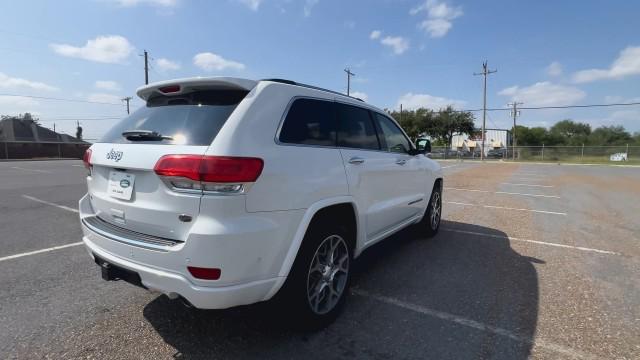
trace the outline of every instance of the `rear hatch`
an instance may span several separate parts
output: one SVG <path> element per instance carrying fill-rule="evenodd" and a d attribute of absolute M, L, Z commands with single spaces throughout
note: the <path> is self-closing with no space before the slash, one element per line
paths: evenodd
<path fill-rule="evenodd" d="M 182 180 L 158 175 L 154 168 L 163 156 L 174 154 L 202 156 L 236 107 L 251 88 L 227 82 L 218 82 L 223 85 L 195 83 L 163 84 L 159 87 L 144 87 L 137 92 L 147 103 L 115 126 L 99 141 L 90 148 L 90 175 L 88 179 L 88 189 L 92 206 L 99 218 L 114 225 L 137 232 L 165 238 L 185 241 L 190 229 L 198 216 L 202 192 L 198 187 L 196 181 Z"/>

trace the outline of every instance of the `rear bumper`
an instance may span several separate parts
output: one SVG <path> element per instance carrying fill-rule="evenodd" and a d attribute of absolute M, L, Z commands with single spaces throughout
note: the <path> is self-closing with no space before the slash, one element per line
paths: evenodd
<path fill-rule="evenodd" d="M 118 241 L 93 230 L 82 221 L 83 241 L 90 254 L 117 266 L 137 273 L 143 286 L 166 294 L 171 298 L 181 296 L 197 308 L 208 309 L 220 309 L 249 304 L 267 300 L 276 293 L 283 280 L 279 273 L 289 248 L 302 211 L 295 210 L 284 212 L 272 212 L 257 214 L 250 214 L 240 219 L 240 224 L 235 224 L 231 221 L 222 224 L 217 220 L 201 215 L 195 221 L 189 236 L 184 242 L 163 250 L 145 248 Z M 187 271 L 187 266 L 219 268 L 223 271 L 220 280 L 204 280 L 195 278 Z M 79 201 L 80 218 L 85 219 L 96 215 L 91 206 L 88 194 Z"/>
<path fill-rule="evenodd" d="M 221 309 L 254 303 L 264 300 L 267 295 L 277 282 L 277 278 L 230 286 L 216 287 L 210 287 L 196 286 L 181 274 L 174 273 L 157 269 L 127 260 L 110 253 L 101 248 L 85 236 L 83 240 L 90 253 L 95 254 L 101 258 L 113 264 L 135 272 L 139 275 L 143 285 L 149 289 L 164 293 L 171 298 L 183 297 L 197 308 L 206 309 Z"/>

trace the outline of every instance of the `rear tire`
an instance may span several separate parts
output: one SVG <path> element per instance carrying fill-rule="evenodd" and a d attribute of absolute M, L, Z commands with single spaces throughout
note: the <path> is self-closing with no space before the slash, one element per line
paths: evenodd
<path fill-rule="evenodd" d="M 424 216 L 420 223 L 421 230 L 428 238 L 435 236 L 438 232 L 441 221 L 442 207 L 442 189 L 439 183 L 435 183 L 428 206 Z"/>
<path fill-rule="evenodd" d="M 350 284 L 352 263 L 352 252 L 348 239 L 349 233 L 344 227 L 336 226 L 334 221 L 317 221 L 308 229 L 290 273 L 279 295 L 281 299 L 280 303 L 286 306 L 282 310 L 292 315 L 293 325 L 300 328 L 313 330 L 321 328 L 333 322 L 344 306 Z"/>

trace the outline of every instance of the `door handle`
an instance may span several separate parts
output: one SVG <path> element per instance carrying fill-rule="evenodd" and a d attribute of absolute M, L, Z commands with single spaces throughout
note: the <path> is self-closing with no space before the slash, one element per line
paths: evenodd
<path fill-rule="evenodd" d="M 353 157 L 347 161 L 351 164 L 360 164 L 364 163 L 365 159 L 358 157 Z"/>
<path fill-rule="evenodd" d="M 401 165 L 405 165 L 407 161 L 404 159 L 400 159 L 396 161 L 396 164 Z"/>

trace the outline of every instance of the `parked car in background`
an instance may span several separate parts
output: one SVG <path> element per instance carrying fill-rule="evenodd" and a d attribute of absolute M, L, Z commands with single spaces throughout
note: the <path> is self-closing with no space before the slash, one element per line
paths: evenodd
<path fill-rule="evenodd" d="M 316 87 L 278 79 L 256 81 L 236 78 L 194 78 L 161 82 L 142 87 L 136 93 L 147 104 L 116 125 L 86 152 L 88 194 L 78 202 L 84 243 L 106 280 L 124 280 L 162 293 L 201 309 L 220 309 L 274 299 L 287 304 L 288 316 L 314 325 L 334 318 L 346 299 L 352 272 L 352 261 L 369 246 L 415 223 L 425 236 L 432 236 L 439 230 L 442 202 L 443 176 L 440 165 L 425 156 L 430 146 L 423 142 L 418 150 L 397 123 L 384 111 L 352 97 Z"/>
<path fill-rule="evenodd" d="M 500 148 L 502 149 L 491 149 L 487 152 L 486 157 L 489 158 L 504 158 L 506 155 L 506 149 Z"/>

